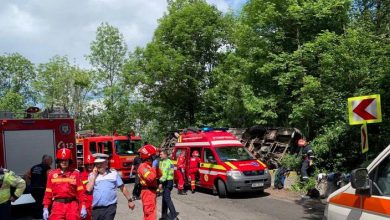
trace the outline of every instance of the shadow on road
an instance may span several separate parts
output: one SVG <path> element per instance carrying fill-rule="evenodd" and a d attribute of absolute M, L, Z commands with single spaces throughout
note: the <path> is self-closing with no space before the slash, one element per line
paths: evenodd
<path fill-rule="evenodd" d="M 303 198 L 299 200 L 297 200 L 294 202 L 304 208 L 304 212 L 310 216 L 308 217 L 304 217 L 301 219 L 319 220 L 323 219 L 324 212 L 325 206 L 319 199 Z"/>
<path fill-rule="evenodd" d="M 270 195 L 268 192 L 242 192 L 238 193 L 232 193 L 228 194 L 227 198 L 230 199 L 250 199 L 257 198 L 266 197 Z M 218 196 L 218 195 L 213 193 L 213 191 L 208 189 L 199 188 L 195 190 L 198 193 L 203 193 L 211 195 Z M 188 189 L 187 194 L 191 194 L 191 190 L 190 192 Z"/>

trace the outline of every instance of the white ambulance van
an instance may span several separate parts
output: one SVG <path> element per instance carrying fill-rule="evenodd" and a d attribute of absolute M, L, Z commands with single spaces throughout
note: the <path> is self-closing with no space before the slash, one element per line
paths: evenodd
<path fill-rule="evenodd" d="M 325 210 L 324 219 L 335 220 L 359 220 L 377 220 L 390 219 L 390 144 L 386 149 L 381 152 L 367 168 L 361 168 L 353 170 L 351 174 L 351 182 L 333 193 L 328 198 L 328 203 Z"/>

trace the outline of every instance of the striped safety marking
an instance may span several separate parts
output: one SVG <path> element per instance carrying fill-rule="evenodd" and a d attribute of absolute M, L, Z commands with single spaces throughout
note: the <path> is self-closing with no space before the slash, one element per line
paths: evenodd
<path fill-rule="evenodd" d="M 213 141 L 211 142 L 213 146 L 214 145 L 241 145 L 242 147 L 242 143 L 240 141 L 236 140 L 216 140 L 218 141 Z"/>
<path fill-rule="evenodd" d="M 224 166 L 220 165 L 213 164 L 209 163 L 200 163 L 200 168 L 207 168 L 211 169 L 222 170 L 226 171 L 226 168 Z"/>
<path fill-rule="evenodd" d="M 236 166 L 229 162 L 225 162 L 225 164 L 226 164 L 233 169 L 236 170 L 238 169 Z"/>
<path fill-rule="evenodd" d="M 370 196 L 370 197 L 347 193 L 340 193 L 340 194 L 333 197 L 329 200 L 329 202 L 335 205 L 343 206 L 348 207 L 354 208 L 361 209 L 364 211 L 377 213 L 383 215 L 390 216 L 390 198 L 388 199 L 378 196 Z M 362 204 L 362 209 L 360 205 L 360 204 Z M 360 198 L 362 198 L 362 202 L 361 200 Z"/>
<path fill-rule="evenodd" d="M 50 188 L 46 188 L 46 190 L 45 191 L 50 193 L 51 191 L 52 193 L 52 189 Z"/>
<path fill-rule="evenodd" d="M 177 147 L 182 146 L 210 146 L 210 143 L 208 142 L 187 142 L 183 143 L 176 143 L 175 147 L 176 146 L 179 146 Z"/>
<path fill-rule="evenodd" d="M 262 166 L 266 168 L 268 166 L 259 160 L 257 160 Z"/>
<path fill-rule="evenodd" d="M 226 175 L 226 172 L 221 172 L 209 170 L 205 170 L 199 169 L 199 173 L 209 175 L 213 175 L 211 176 L 218 175 Z"/>
<path fill-rule="evenodd" d="M 54 183 L 73 183 L 71 182 L 75 183 L 76 180 L 71 178 L 57 178 L 55 179 L 51 179 L 51 182 Z"/>

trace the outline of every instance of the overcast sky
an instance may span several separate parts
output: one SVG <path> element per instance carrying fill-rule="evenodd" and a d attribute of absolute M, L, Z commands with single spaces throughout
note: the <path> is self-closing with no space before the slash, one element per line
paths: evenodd
<path fill-rule="evenodd" d="M 137 46 L 144 46 L 151 40 L 154 31 L 157 26 L 157 20 L 161 18 L 166 9 L 167 5 L 166 0 L 0 0 L 0 55 L 12 53 L 19 53 L 27 58 L 35 64 L 48 62 L 50 58 L 56 55 L 62 56 L 67 55 L 70 61 L 74 62 L 82 67 L 88 67 L 88 63 L 84 58 L 86 54 L 89 54 L 89 48 L 90 44 L 95 38 L 96 29 L 102 22 L 106 22 L 118 28 L 120 32 L 124 35 L 129 50 L 133 50 Z M 235 10 L 239 10 L 246 0 L 206 0 L 210 3 L 216 5 L 219 10 L 225 12 L 230 9 Z"/>

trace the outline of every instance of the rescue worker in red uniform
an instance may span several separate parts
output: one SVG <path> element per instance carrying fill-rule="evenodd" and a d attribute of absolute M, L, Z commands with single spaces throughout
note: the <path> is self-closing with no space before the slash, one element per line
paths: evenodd
<path fill-rule="evenodd" d="M 140 156 L 143 162 L 139 166 L 137 172 L 139 176 L 139 180 L 142 187 L 141 195 L 141 199 L 143 206 L 144 220 L 156 220 L 156 216 L 157 210 L 156 206 L 157 202 L 156 200 L 157 196 L 156 191 L 158 187 L 157 182 L 157 176 L 156 169 L 152 167 L 153 156 L 156 154 L 156 148 L 152 145 L 148 144 L 139 149 Z"/>
<path fill-rule="evenodd" d="M 63 148 L 58 150 L 56 155 L 57 163 L 59 163 L 59 168 L 51 171 L 48 175 L 44 199 L 43 200 L 43 216 L 44 220 L 79 220 L 80 218 L 85 218 L 87 214 L 84 201 L 84 189 L 81 180 L 79 171 L 69 168 L 69 164 L 72 162 L 70 149 Z M 51 205 L 52 207 L 50 217 L 48 209 Z M 82 207 L 80 212 L 79 205 Z"/>
<path fill-rule="evenodd" d="M 84 188 L 84 199 L 85 205 L 87 212 L 86 220 L 92 220 L 92 203 L 93 197 L 91 192 L 87 191 L 86 186 L 88 182 L 89 174 L 93 171 L 95 158 L 90 154 L 89 154 L 86 159 L 84 163 L 84 167 L 85 165 L 83 172 L 80 173 L 82 183 Z"/>
<path fill-rule="evenodd" d="M 177 163 L 177 169 L 178 185 L 177 183 L 178 190 L 178 194 L 181 195 L 186 195 L 186 192 L 184 191 L 185 173 L 185 163 L 186 159 L 185 157 L 186 151 L 182 151 L 180 155 L 178 156 Z"/>
<path fill-rule="evenodd" d="M 199 152 L 196 150 L 192 152 L 192 156 L 190 159 L 189 163 L 188 178 L 190 180 L 191 184 L 191 189 L 192 193 L 195 193 L 195 185 L 196 177 L 198 174 L 199 169 L 199 165 L 201 161 L 199 157 Z"/>

